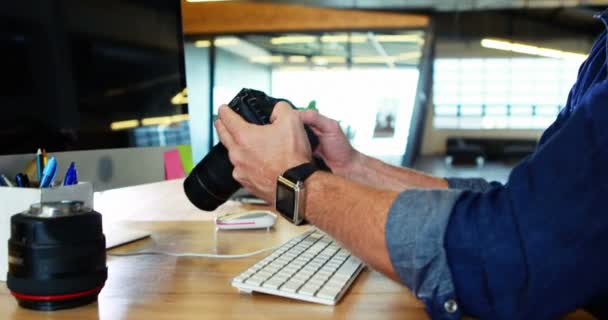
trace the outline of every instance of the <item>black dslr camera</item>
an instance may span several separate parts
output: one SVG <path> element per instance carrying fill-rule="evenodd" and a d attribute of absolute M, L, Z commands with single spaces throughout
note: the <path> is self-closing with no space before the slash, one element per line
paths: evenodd
<path fill-rule="evenodd" d="M 241 186 L 231 175 L 234 168 L 229 159 L 227 150 L 222 143 L 218 143 L 211 150 L 193 170 L 184 182 L 184 191 L 188 198 L 194 205 L 203 210 L 212 211 L 229 199 Z M 263 92 L 250 89 L 242 89 L 236 97 L 229 103 L 229 107 L 250 123 L 260 125 L 270 124 L 270 119 L 274 106 L 281 101 L 287 102 L 291 107 L 295 109 L 292 103 L 287 100 L 270 97 Z M 316 148 L 319 142 L 317 137 L 308 126 L 304 126 L 312 149 Z M 329 171 L 329 169 L 320 158 L 314 158 L 318 166 L 323 169 Z"/>

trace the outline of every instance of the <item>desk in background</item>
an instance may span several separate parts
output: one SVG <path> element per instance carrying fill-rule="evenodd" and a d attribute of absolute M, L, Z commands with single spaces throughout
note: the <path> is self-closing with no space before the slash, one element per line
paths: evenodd
<path fill-rule="evenodd" d="M 303 302 L 262 294 L 241 294 L 230 285 L 231 279 L 263 257 L 263 255 L 249 258 L 226 260 L 156 256 L 108 257 L 109 277 L 97 303 L 74 309 L 47 313 L 21 309 L 8 291 L 4 283 L 0 284 L 0 319 L 60 319 L 65 320 L 100 319 L 107 320 L 134 319 L 314 319 L 428 319 L 423 306 L 405 287 L 374 271 L 365 269 L 338 305 L 334 307 Z M 193 207 L 182 194 L 180 180 L 114 190 L 96 196 L 96 209 L 105 208 L 104 219 L 126 226 L 151 231 L 152 238 L 118 248 L 112 252 L 128 252 L 149 249 L 177 252 L 197 252 L 227 254 L 245 253 L 281 244 L 305 231 L 310 227 L 296 227 L 280 218 L 274 229 L 268 232 L 264 230 L 216 231 L 212 221 L 213 213 L 202 212 Z M 565 318 L 569 320 L 594 319 L 583 312 L 578 312 Z M 229 204 L 228 208 L 238 209 L 235 204 Z M 169 221 L 178 218 L 187 221 Z M 127 201 L 138 198 L 139 202 Z M 120 217 L 130 221 L 119 221 Z"/>

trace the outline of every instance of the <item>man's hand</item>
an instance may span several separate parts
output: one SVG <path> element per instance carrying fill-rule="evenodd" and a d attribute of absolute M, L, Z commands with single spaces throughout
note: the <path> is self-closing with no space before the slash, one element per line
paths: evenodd
<path fill-rule="evenodd" d="M 282 174 L 288 169 L 311 160 L 311 149 L 302 122 L 298 116 L 298 112 L 294 110 L 285 102 L 279 102 L 274 108 L 271 117 L 271 124 L 262 126 L 250 124 L 226 105 L 222 105 L 219 110 L 219 118 L 214 124 L 221 141 L 228 150 L 230 161 L 234 165 L 233 176 L 245 189 L 257 196 L 271 203 L 275 202 L 276 183 L 277 177 Z"/>
<path fill-rule="evenodd" d="M 356 165 L 362 161 L 364 156 L 352 147 L 337 121 L 326 117 L 313 110 L 305 110 L 299 112 L 300 119 L 311 128 L 314 133 L 318 136 L 320 143 L 314 153 L 320 155 L 335 174 L 346 177 L 351 173 Z"/>
<path fill-rule="evenodd" d="M 400 191 L 410 188 L 447 188 L 447 183 L 445 179 L 433 177 L 407 168 L 391 166 L 377 159 L 365 155 L 354 149 L 341 129 L 337 121 L 323 116 L 312 110 L 299 111 L 300 117 L 304 123 L 308 125 L 319 138 L 320 144 L 314 152 L 322 157 L 335 174 L 375 188 L 387 190 Z"/>

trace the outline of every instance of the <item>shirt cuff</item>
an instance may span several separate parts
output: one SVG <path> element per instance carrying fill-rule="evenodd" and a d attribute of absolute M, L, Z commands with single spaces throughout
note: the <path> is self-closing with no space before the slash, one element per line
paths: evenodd
<path fill-rule="evenodd" d="M 485 192 L 492 188 L 496 186 L 502 185 L 498 182 L 489 182 L 484 179 L 480 178 L 445 178 L 448 183 L 448 187 L 451 189 L 469 190 L 475 192 Z"/>
<path fill-rule="evenodd" d="M 409 287 L 415 295 L 425 303 L 427 311 L 432 319 L 460 319 L 461 314 L 455 295 L 455 291 L 451 273 L 449 269 L 444 243 L 445 234 L 453 206 L 461 194 L 463 190 L 427 190 L 411 189 L 400 193 L 390 208 L 385 229 L 385 236 L 391 262 L 402 283 Z"/>

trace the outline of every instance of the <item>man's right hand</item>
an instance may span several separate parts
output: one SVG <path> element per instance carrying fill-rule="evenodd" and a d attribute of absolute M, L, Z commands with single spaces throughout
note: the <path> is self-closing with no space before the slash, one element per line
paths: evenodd
<path fill-rule="evenodd" d="M 335 174 L 342 176 L 348 176 L 353 169 L 363 161 L 364 155 L 359 152 L 352 147 L 337 121 L 326 117 L 313 110 L 304 110 L 299 112 L 300 119 L 311 128 L 314 133 L 318 136 L 320 143 L 314 152 L 322 157 L 326 163 Z"/>

